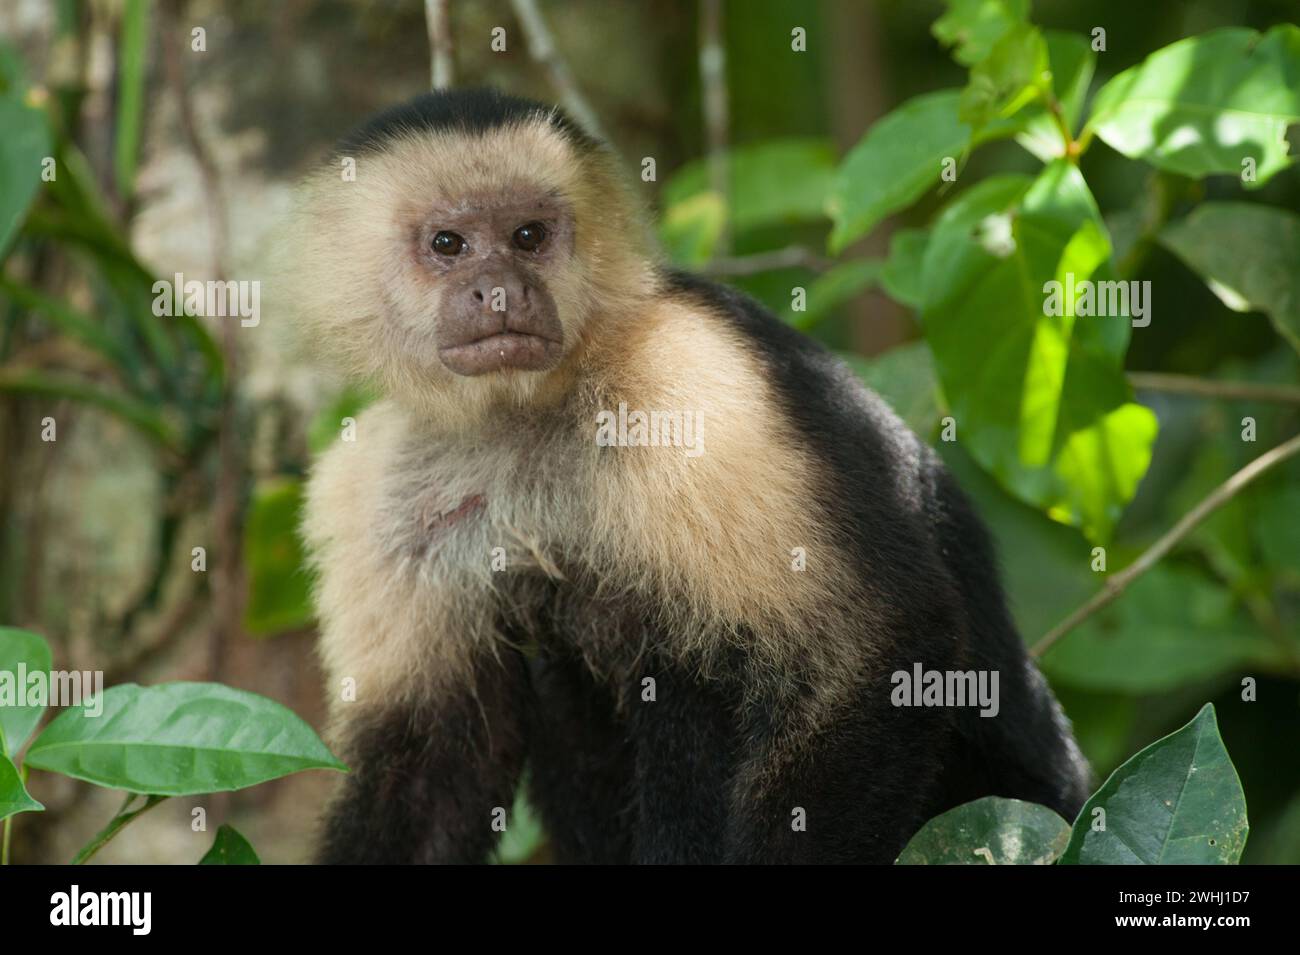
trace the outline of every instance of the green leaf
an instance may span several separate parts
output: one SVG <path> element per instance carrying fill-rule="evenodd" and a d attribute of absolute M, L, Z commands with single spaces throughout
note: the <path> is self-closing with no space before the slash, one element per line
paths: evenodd
<path fill-rule="evenodd" d="M 1047 284 L 1073 275 L 1075 280 L 1110 280 L 1109 245 L 1097 208 L 1077 168 L 1060 160 L 1048 166 L 1036 180 L 1006 175 L 985 180 L 959 197 L 938 219 L 924 253 L 921 318 L 943 388 L 957 423 L 958 439 L 1011 493 L 1043 509 L 1056 520 L 1078 526 L 1093 540 L 1105 540 L 1146 470 L 1156 429 L 1155 415 L 1132 401 L 1121 366 L 1131 327 L 1127 316 L 1075 317 L 1070 307 L 1060 316 L 1046 314 Z"/>
<path fill-rule="evenodd" d="M 0 139 L 0 262 L 4 258 L 41 184 L 42 162 L 50 153 L 49 133 L 45 113 L 31 104 L 27 97 L 27 88 L 19 58 L 8 46 L 0 46 L 0 130 L 4 131 Z"/>
<path fill-rule="evenodd" d="M 1044 32 L 1051 75 L 1051 89 L 1059 105 L 1066 128 L 1072 132 L 1077 129 L 1088 89 L 1095 71 L 1096 55 L 1087 39 L 1075 33 L 1048 30 Z M 1028 109 L 1021 130 L 1015 140 L 1024 148 L 1045 163 L 1064 156 L 1066 145 L 1059 127 L 1046 106 L 1040 105 Z"/>
<path fill-rule="evenodd" d="M 970 142 L 971 129 L 957 118 L 960 91 L 946 90 L 911 98 L 874 124 L 846 157 L 833 183 L 828 206 L 834 225 L 829 245 L 836 254 L 856 239 L 864 235 L 889 214 L 910 205 L 940 179 L 944 159 L 962 157 Z"/>
<path fill-rule="evenodd" d="M 355 418 L 374 400 L 374 396 L 369 390 L 356 386 L 348 386 L 314 416 L 308 429 L 308 444 L 312 454 L 320 454 L 341 436 L 345 418 Z"/>
<path fill-rule="evenodd" d="M 103 714 L 90 717 L 85 706 L 63 712 L 48 725 L 30 746 L 25 762 L 32 767 L 54 771 L 106 787 L 143 794 L 188 795 L 240 789 L 309 768 L 346 769 L 304 721 L 279 703 L 258 695 L 218 684 L 177 682 L 147 688 L 129 684 L 112 687 L 102 695 Z"/>
<path fill-rule="evenodd" d="M 1141 694 L 1163 692 L 1246 667 L 1274 669 L 1284 664 L 1276 644 L 1263 635 L 1237 608 L 1232 594 L 1194 571 L 1158 565 L 1130 586 L 1122 598 L 1098 613 L 1060 641 L 1042 658 L 1041 667 L 1051 679 L 1084 689 Z"/>
<path fill-rule="evenodd" d="M 282 479 L 259 484 L 252 497 L 245 524 L 244 543 L 244 558 L 248 573 L 248 595 L 244 623 L 247 630 L 254 634 L 270 634 L 308 625 L 314 616 L 311 600 L 311 578 L 308 573 L 305 555 L 298 533 L 303 505 L 303 490 L 301 481 Z"/>
<path fill-rule="evenodd" d="M 1144 62 L 1115 76 L 1097 94 L 1089 127 L 1110 146 L 1130 158 L 1145 160 L 1165 170 L 1196 178 L 1218 173 L 1242 176 L 1244 159 L 1255 161 L 1255 178 L 1244 182 L 1247 188 L 1258 187 L 1295 160 L 1288 155 L 1287 129 L 1300 120 L 1300 27 L 1282 23 L 1262 35 L 1246 28 L 1227 28 L 1180 41 L 1152 53 Z"/>
<path fill-rule="evenodd" d="M 687 267 L 700 267 L 710 260 L 726 225 L 726 206 L 721 196 L 713 192 L 705 192 L 693 196 L 666 209 L 660 224 L 660 238 L 672 262 Z"/>
<path fill-rule="evenodd" d="M 1293 483 L 1257 492 L 1256 501 L 1259 520 L 1257 531 L 1260 550 L 1264 559 L 1284 573 L 1290 573 L 1293 578 L 1300 579 L 1300 534 L 1296 533 L 1295 521 L 1300 512 L 1300 484 Z"/>
<path fill-rule="evenodd" d="M 880 355 L 870 358 L 852 354 L 845 354 L 841 356 L 855 371 L 866 385 L 882 397 L 916 434 L 923 436 L 931 434 L 940 416 L 940 396 L 930 353 L 923 342 L 917 341 L 899 345 Z"/>
<path fill-rule="evenodd" d="M 44 810 L 44 806 L 29 795 L 18 770 L 10 759 L 5 754 L 0 754 L 0 821 L 18 813 Z"/>
<path fill-rule="evenodd" d="M 1185 218 L 1165 226 L 1158 238 L 1196 272 L 1229 308 L 1239 312 L 1258 311 L 1267 314 L 1280 334 L 1300 352 L 1300 217 L 1290 211 L 1254 204 L 1235 202 L 1202 203 Z"/>
<path fill-rule="evenodd" d="M 825 220 L 827 196 L 835 170 L 836 154 L 833 144 L 823 139 L 782 139 L 734 148 L 726 154 L 730 190 L 728 212 L 732 230 L 738 234 L 755 228 Z M 664 186 L 664 205 L 672 207 L 710 190 L 708 160 L 697 160 L 685 164 Z"/>
<path fill-rule="evenodd" d="M 521 785 L 517 792 L 514 804 L 507 819 L 506 830 L 502 835 L 496 851 L 496 860 L 503 864 L 525 864 L 545 842 L 545 831 L 539 818 L 527 798 L 525 785 Z"/>
<path fill-rule="evenodd" d="M 922 229 L 902 229 L 892 235 L 890 241 L 889 256 L 880 276 L 881 285 L 894 300 L 915 309 L 920 307 L 922 298 L 921 275 L 925 249 L 929 238 L 929 231 Z"/>
<path fill-rule="evenodd" d="M 14 755 L 19 751 L 39 722 L 45 709 L 45 704 L 29 705 L 18 702 L 29 698 L 20 677 L 40 672 L 47 680 L 52 666 L 52 656 L 47 642 L 40 635 L 16 628 L 0 627 L 0 754 Z"/>
<path fill-rule="evenodd" d="M 260 865 L 260 859 L 247 839 L 230 825 L 224 824 L 219 827 L 212 846 L 197 864 L 204 865 Z"/>
<path fill-rule="evenodd" d="M 1010 30 L 999 39 L 987 56 L 972 68 L 968 85 L 961 94 L 958 114 L 960 120 L 979 130 L 995 120 L 1009 118 L 1050 91 L 1050 74 L 1047 45 L 1040 31 L 1028 25 L 1020 25 Z"/>
<path fill-rule="evenodd" d="M 985 797 L 956 807 L 927 822 L 908 843 L 897 860 L 897 864 L 910 865 L 964 864 L 969 865 L 1050 865 L 1063 852 L 1070 836 L 1070 824 L 1050 809 L 1033 803 L 1003 797 Z"/>
<path fill-rule="evenodd" d="M 0 293 L 22 308 L 41 313 L 54 327 L 98 352 L 110 361 L 124 365 L 130 363 L 130 358 L 119 341 L 115 340 L 105 329 L 102 323 L 62 301 L 29 286 L 12 281 L 6 277 L 0 275 Z"/>
<path fill-rule="evenodd" d="M 0 392 L 21 393 L 75 401 L 97 407 L 120 418 L 163 447 L 173 450 L 178 448 L 180 438 L 176 427 L 163 415 L 146 402 L 72 375 L 19 368 L 0 369 Z"/>
<path fill-rule="evenodd" d="M 1206 704 L 1192 721 L 1178 731 L 1151 744 L 1119 767 L 1087 802 L 1076 821 L 1061 864 L 1235 864 L 1242 854 L 1249 829 L 1244 795 L 1239 778 L 1220 737 L 1213 704 Z M 1095 808 L 1104 809 L 1104 831 L 1093 831 Z"/>
<path fill-rule="evenodd" d="M 988 56 L 998 41 L 1009 31 L 1027 20 L 1030 5 L 1029 0 L 947 0 L 948 11 L 933 24 L 932 33 L 942 44 L 953 48 L 953 59 L 965 66 L 973 66 Z"/>
<path fill-rule="evenodd" d="M 841 263 L 818 277 L 808 288 L 804 311 L 796 312 L 787 306 L 783 311 L 783 320 L 802 330 L 808 330 L 820 322 L 837 307 L 851 300 L 875 284 L 884 264 L 878 260 L 859 259 Z"/>
<path fill-rule="evenodd" d="M 117 120 L 115 128 L 114 172 L 118 195 L 129 198 L 133 191 L 139 141 L 146 75 L 146 63 L 149 32 L 149 4 L 144 0 L 126 0 L 123 15 L 120 43 L 118 82 Z"/>

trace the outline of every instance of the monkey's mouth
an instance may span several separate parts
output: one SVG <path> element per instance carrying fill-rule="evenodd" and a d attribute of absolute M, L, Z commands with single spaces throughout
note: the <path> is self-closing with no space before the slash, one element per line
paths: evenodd
<path fill-rule="evenodd" d="M 563 354 L 560 342 L 539 335 L 516 331 L 501 331 L 467 342 L 441 348 L 438 353 L 444 365 L 454 373 L 465 376 L 474 376 L 502 370 L 544 370 L 554 366 Z"/>

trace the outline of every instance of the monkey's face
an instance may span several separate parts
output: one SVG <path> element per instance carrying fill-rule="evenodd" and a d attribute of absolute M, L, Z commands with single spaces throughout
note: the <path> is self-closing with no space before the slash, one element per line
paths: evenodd
<path fill-rule="evenodd" d="M 455 201 L 435 204 L 414 231 L 412 256 L 430 284 L 430 299 L 437 298 L 437 312 L 431 314 L 438 358 L 455 375 L 474 376 L 514 370 L 546 371 L 559 363 L 565 352 L 565 333 L 551 289 L 552 279 L 563 275 L 575 248 L 573 214 L 567 202 L 557 195 L 525 193 L 508 196 L 490 193 L 458 197 Z"/>
<path fill-rule="evenodd" d="M 303 338 L 320 358 L 445 424 L 469 428 L 507 405 L 526 408 L 561 401 L 575 382 L 594 342 L 615 339 L 618 318 L 635 314 L 633 303 L 653 285 L 640 218 L 628 198 L 612 160 L 580 151 L 542 120 L 479 133 L 406 133 L 356 156 L 355 177 L 344 179 L 333 166 L 313 179 L 285 249 L 288 264 L 280 285 L 297 315 Z"/>

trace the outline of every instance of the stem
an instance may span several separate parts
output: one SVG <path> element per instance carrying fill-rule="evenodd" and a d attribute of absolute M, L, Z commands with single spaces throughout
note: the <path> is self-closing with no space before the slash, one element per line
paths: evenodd
<path fill-rule="evenodd" d="M 721 197 L 728 212 L 727 221 L 716 247 L 725 254 L 730 248 L 730 187 L 727 149 L 729 140 L 729 99 L 726 78 L 726 51 L 724 38 L 722 0 L 703 0 L 700 7 L 699 48 L 698 54 L 707 147 L 707 160 L 711 190 Z"/>
<path fill-rule="evenodd" d="M 716 259 L 703 266 L 704 273 L 715 276 L 744 276 L 780 268 L 801 267 L 820 272 L 830 269 L 834 263 L 806 247 L 790 246 L 785 248 L 742 256 Z"/>
<path fill-rule="evenodd" d="M 1070 163 L 1077 165 L 1082 151 L 1079 143 L 1075 141 L 1064 116 L 1060 103 L 1048 89 L 1045 93 L 1045 99 L 1047 107 L 1063 140 L 1064 156 Z"/>
<path fill-rule="evenodd" d="M 3 824 L 3 834 L 0 840 L 0 866 L 8 866 L 10 861 L 11 827 L 16 814 L 5 817 Z M 22 783 L 25 789 L 28 776 L 27 768 L 23 766 L 19 770 Z M 0 751 L 3 751 L 3 734 L 0 732 Z"/>
<path fill-rule="evenodd" d="M 1031 649 L 1031 656 L 1040 657 L 1058 640 L 1090 616 L 1111 603 L 1136 579 L 1152 567 L 1207 517 L 1260 475 L 1281 462 L 1300 453 L 1300 434 L 1260 456 L 1235 473 L 1199 503 L 1131 564 L 1105 582 L 1101 590 L 1040 639 Z"/>
<path fill-rule="evenodd" d="M 160 795 L 148 795 L 143 806 L 129 813 L 125 812 L 126 808 L 136 799 L 138 794 L 129 793 L 118 813 L 86 846 L 81 849 L 71 863 L 77 865 L 84 864 L 104 846 L 115 837 L 120 830 L 140 815 L 162 802 L 168 797 Z"/>
<path fill-rule="evenodd" d="M 560 54 L 553 38 L 535 0 L 512 0 L 512 6 L 523 30 L 530 54 L 546 71 L 552 85 L 556 89 L 565 108 L 581 126 L 599 139 L 606 140 L 594 112 L 581 93 L 566 62 Z"/>
<path fill-rule="evenodd" d="M 432 89 L 437 90 L 447 89 L 453 85 L 454 79 L 453 51 L 449 12 L 449 0 L 425 0 L 426 21 L 430 47 L 431 65 L 431 81 Z"/>
<path fill-rule="evenodd" d="M 1137 389 L 1231 400 L 1241 400 L 1300 405 L 1300 387 L 1281 385 L 1267 385 L 1244 382 L 1219 381 L 1186 375 L 1151 372 L 1130 372 L 1127 376 L 1130 383 Z"/>

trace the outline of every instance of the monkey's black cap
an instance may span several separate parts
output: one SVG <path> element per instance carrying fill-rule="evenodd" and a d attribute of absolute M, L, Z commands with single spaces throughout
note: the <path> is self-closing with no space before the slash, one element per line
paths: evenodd
<path fill-rule="evenodd" d="M 338 147 L 339 154 L 382 150 L 395 138 L 411 132 L 462 132 L 468 134 L 481 134 L 497 128 L 539 121 L 550 125 L 582 151 L 598 149 L 603 145 L 558 108 L 524 98 L 512 96 L 493 88 L 473 88 L 438 91 L 422 94 L 377 115 L 342 140 Z"/>

